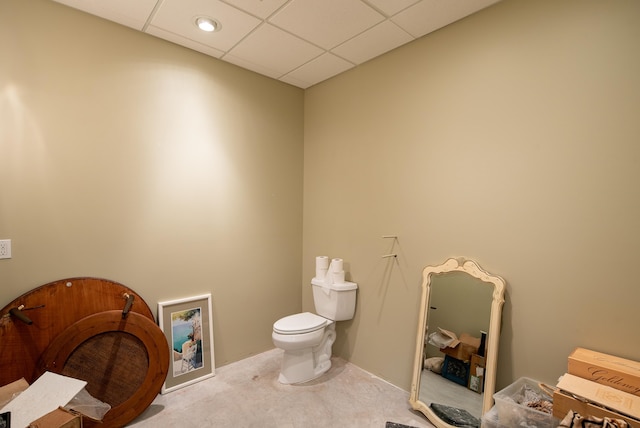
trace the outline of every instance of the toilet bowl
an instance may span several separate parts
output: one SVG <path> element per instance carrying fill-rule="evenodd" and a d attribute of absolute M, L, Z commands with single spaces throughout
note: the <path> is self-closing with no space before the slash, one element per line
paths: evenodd
<path fill-rule="evenodd" d="M 290 384 L 306 382 L 318 377 L 327 371 L 331 366 L 331 350 L 336 336 L 334 322 L 309 312 L 305 312 L 288 316 L 279 320 L 274 324 L 272 336 L 274 345 L 280 349 L 284 350 L 279 382 L 285 384 Z"/>
<path fill-rule="evenodd" d="M 355 311 L 355 296 L 357 287 L 356 283 L 344 282 L 337 284 L 333 284 L 314 278 L 311 282 L 313 287 L 314 303 L 318 314 L 307 312 L 290 315 L 280 319 L 273 324 L 272 339 L 275 347 L 284 350 L 279 382 L 285 384 L 293 384 L 306 382 L 315 379 L 328 371 L 331 365 L 332 346 L 336 339 L 335 322 L 345 320 L 352 319 Z"/>

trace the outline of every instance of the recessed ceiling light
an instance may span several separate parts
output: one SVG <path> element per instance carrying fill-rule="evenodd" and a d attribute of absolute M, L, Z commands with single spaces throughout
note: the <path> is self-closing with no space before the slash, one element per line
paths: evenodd
<path fill-rule="evenodd" d="M 217 21 L 211 18 L 203 16 L 200 16 L 195 19 L 195 25 L 203 31 L 208 32 L 212 32 L 219 31 L 222 25 Z"/>

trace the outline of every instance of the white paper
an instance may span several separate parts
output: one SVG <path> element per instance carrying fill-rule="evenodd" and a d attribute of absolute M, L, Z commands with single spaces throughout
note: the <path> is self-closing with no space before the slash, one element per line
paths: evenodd
<path fill-rule="evenodd" d="M 61 406 L 65 406 L 68 402 L 86 386 L 87 382 L 49 372 L 45 372 L 42 376 L 10 402 L 1 410 L 4 412 L 11 411 L 11 425 L 17 428 L 23 428 L 28 426 L 32 422 Z"/>

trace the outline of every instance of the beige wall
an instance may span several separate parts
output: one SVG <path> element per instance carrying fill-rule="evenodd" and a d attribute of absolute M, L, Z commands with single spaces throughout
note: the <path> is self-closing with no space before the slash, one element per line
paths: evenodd
<path fill-rule="evenodd" d="M 0 238 L 12 238 L 13 259 L 0 261 L 0 307 L 35 287 L 59 279 L 77 276 L 105 277 L 126 284 L 142 295 L 154 311 L 157 302 L 212 292 L 213 299 L 216 366 L 273 348 L 270 325 L 279 317 L 301 310 L 302 163 L 303 145 L 303 91 L 163 41 L 45 0 L 2 0 L 0 8 Z"/>
<path fill-rule="evenodd" d="M 217 366 L 271 348 L 271 324 L 278 317 L 312 307 L 309 283 L 317 254 L 344 258 L 352 280 L 360 285 L 355 320 L 339 323 L 335 353 L 405 389 L 409 389 L 422 268 L 454 256 L 468 256 L 508 281 L 500 355 L 499 388 L 524 375 L 552 383 L 566 368 L 566 355 L 577 345 L 640 360 L 636 315 L 640 292 L 633 279 L 640 250 L 639 137 L 640 86 L 639 3 L 634 1 L 506 1 L 304 92 L 137 32 L 42 0 L 2 0 L 0 12 L 0 238 L 12 238 L 14 258 L 0 261 L 0 307 L 34 287 L 59 278 L 84 275 L 107 277 L 133 287 L 154 308 L 157 301 L 209 292 L 213 293 Z M 397 251 L 399 261 L 379 257 Z M 397 233 L 399 243 L 380 238 Z"/>
<path fill-rule="evenodd" d="M 508 282 L 499 357 L 498 388 L 523 375 L 552 383 L 566 371 L 566 357 L 576 345 L 640 360 L 640 338 L 637 317 L 640 294 L 636 269 L 640 255 L 640 28 L 640 2 L 634 1 L 506 1 L 305 91 L 304 216 L 303 278 L 312 278 L 316 254 L 342 258 L 350 264 L 350 279 L 359 284 L 358 306 L 354 321 L 339 323 L 336 353 L 408 390 L 410 385 L 422 267 L 456 256 L 467 256 Z M 391 252 L 391 242 L 382 235 L 398 235 L 398 263 L 380 257 Z M 303 290 L 303 308 L 312 307 L 309 287 Z"/>

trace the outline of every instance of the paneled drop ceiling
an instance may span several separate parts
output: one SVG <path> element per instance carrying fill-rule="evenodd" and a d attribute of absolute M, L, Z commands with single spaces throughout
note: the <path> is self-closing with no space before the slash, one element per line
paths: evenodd
<path fill-rule="evenodd" d="M 71 7 L 132 28 L 301 88 L 307 88 L 474 13 L 500 0 L 53 0 Z M 222 24 L 220 30 L 209 33 L 204 32 L 195 25 L 195 19 L 200 16 L 210 17 Z"/>

